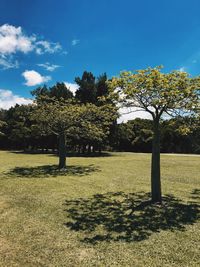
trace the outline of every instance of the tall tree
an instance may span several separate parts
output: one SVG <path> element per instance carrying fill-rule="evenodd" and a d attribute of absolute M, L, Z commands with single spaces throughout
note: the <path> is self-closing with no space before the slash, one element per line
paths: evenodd
<path fill-rule="evenodd" d="M 3 121 L 0 121 L 0 136 L 3 135 L 5 134 L 2 132 L 2 128 L 7 124 Z"/>
<path fill-rule="evenodd" d="M 96 85 L 96 94 L 97 100 L 98 102 L 98 97 L 107 96 L 109 92 L 107 81 L 107 77 L 106 73 L 105 73 L 101 75 L 97 78 Z"/>
<path fill-rule="evenodd" d="M 66 83 L 61 83 L 57 82 L 53 87 L 49 88 L 49 96 L 51 97 L 55 97 L 57 99 L 61 99 L 61 98 L 65 99 L 69 99 L 73 98 L 73 93 L 69 90 L 65 84 Z"/>
<path fill-rule="evenodd" d="M 79 139 L 87 139 L 89 135 L 89 137 L 93 136 L 93 140 L 99 140 L 104 138 L 109 132 L 109 127 L 116 112 L 111 105 L 107 105 L 103 107 L 99 108 L 92 104 L 78 104 L 71 101 L 59 100 L 52 98 L 46 98 L 46 100 L 38 101 L 32 116 L 33 119 L 36 120 L 43 134 L 48 134 L 52 133 L 58 136 L 59 142 L 59 168 L 62 169 L 66 167 L 66 139 L 72 140 L 74 138 Z"/>
<path fill-rule="evenodd" d="M 152 161 L 151 172 L 151 184 L 152 202 L 162 202 L 161 188 L 160 165 L 160 120 L 163 115 L 174 116 L 185 116 L 183 115 L 193 116 L 199 112 L 200 103 L 200 77 L 191 78 L 186 72 L 175 71 L 168 73 L 161 73 L 161 67 L 157 67 L 155 68 L 148 68 L 143 70 L 139 70 L 135 72 L 122 72 L 119 77 L 114 77 L 109 83 L 109 85 L 111 90 L 110 97 L 116 99 L 123 105 L 127 107 L 133 107 L 138 110 L 142 110 L 150 113 L 152 117 L 153 129 Z"/>
<path fill-rule="evenodd" d="M 16 104 L 15 107 L 11 107 L 6 113 L 7 127 L 6 132 L 8 135 L 9 140 L 15 145 L 13 146 L 19 147 L 24 149 L 28 147 L 31 143 L 31 139 L 35 138 L 33 137 L 31 127 L 32 123 L 30 119 L 30 115 L 33 109 L 33 105 L 29 104 L 30 105 L 20 105 Z"/>
<path fill-rule="evenodd" d="M 3 128 L 7 125 L 5 121 L 6 121 L 6 110 L 0 109 L 0 136 L 4 135 Z"/>
<path fill-rule="evenodd" d="M 75 82 L 79 85 L 79 89 L 76 92 L 76 99 L 77 99 L 82 103 L 91 103 L 95 104 L 96 102 L 96 93 L 97 93 L 95 81 L 95 76 L 90 72 L 84 71 L 82 77 L 77 77 L 75 78 Z"/>

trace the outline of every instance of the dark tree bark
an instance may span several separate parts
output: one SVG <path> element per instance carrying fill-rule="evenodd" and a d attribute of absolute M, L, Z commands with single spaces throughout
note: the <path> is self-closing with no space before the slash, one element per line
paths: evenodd
<path fill-rule="evenodd" d="M 85 154 L 86 149 L 86 145 L 83 145 L 82 148 L 82 154 Z"/>
<path fill-rule="evenodd" d="M 63 133 L 62 132 L 59 136 L 59 169 L 67 168 L 66 167 L 66 151 L 65 138 L 65 134 Z"/>
<path fill-rule="evenodd" d="M 152 153 L 151 180 L 151 186 L 152 202 L 155 203 L 157 202 L 160 203 L 162 202 L 161 187 L 160 168 L 160 137 L 159 122 L 159 118 L 155 118 L 154 121 L 154 131 L 152 147 Z"/>
<path fill-rule="evenodd" d="M 91 145 L 88 145 L 87 153 L 90 154 L 91 154 Z"/>

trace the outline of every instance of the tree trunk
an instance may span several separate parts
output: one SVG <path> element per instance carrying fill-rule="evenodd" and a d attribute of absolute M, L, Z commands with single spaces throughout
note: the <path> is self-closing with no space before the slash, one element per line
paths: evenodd
<path fill-rule="evenodd" d="M 62 132 L 59 136 L 59 169 L 67 168 L 66 167 L 66 153 L 65 138 L 65 134 L 63 133 Z"/>
<path fill-rule="evenodd" d="M 83 145 L 82 148 L 82 154 L 85 154 L 86 146 L 87 145 Z"/>
<path fill-rule="evenodd" d="M 91 145 L 88 145 L 87 152 L 89 154 L 91 154 Z"/>
<path fill-rule="evenodd" d="M 160 168 L 160 136 L 159 123 L 159 119 L 155 119 L 154 122 L 154 130 L 152 148 L 152 157 L 151 176 L 151 186 L 152 202 L 155 203 L 157 202 L 160 203 L 162 202 L 161 187 Z"/>

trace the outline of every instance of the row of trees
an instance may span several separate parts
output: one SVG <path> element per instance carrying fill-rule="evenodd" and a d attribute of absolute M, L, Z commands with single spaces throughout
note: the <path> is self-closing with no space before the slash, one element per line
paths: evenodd
<path fill-rule="evenodd" d="M 96 79 L 91 72 L 84 72 L 81 78 L 77 77 L 75 80 L 79 88 L 74 96 L 64 83 L 58 83 L 54 86 L 50 88 L 44 86 L 32 91 L 35 101 L 34 105 L 13 107 L 8 111 L 2 111 L 0 121 L 4 134 L 12 140 L 21 143 L 26 147 L 30 141 L 34 139 L 36 144 L 40 143 L 43 137 L 53 143 L 57 135 L 59 142 L 59 168 L 66 168 L 66 142 L 76 149 L 95 149 L 96 146 L 100 147 L 109 140 L 113 147 L 120 147 L 124 137 L 126 143 L 131 144 L 129 149 L 145 143 L 144 149 L 149 149 L 152 142 L 152 149 L 151 188 L 153 202 L 161 202 L 160 157 L 161 130 L 167 132 L 167 140 L 170 133 L 170 125 L 177 126 L 178 131 L 173 131 L 173 137 L 179 130 L 179 135 L 183 136 L 192 131 L 192 146 L 197 147 L 199 135 L 199 99 L 200 77 L 191 78 L 186 72 L 174 71 L 167 74 L 161 72 L 161 67 L 157 67 L 133 72 L 124 72 L 108 81 L 105 73 Z M 118 126 L 116 126 L 116 120 L 118 115 L 117 110 L 120 107 L 133 107 L 137 110 L 142 110 L 148 112 L 152 117 L 152 121 L 144 120 L 139 120 Z M 167 122 L 162 120 L 163 116 L 169 116 L 177 118 Z"/>
<path fill-rule="evenodd" d="M 113 123 L 109 129 L 109 133 L 105 135 L 99 134 L 94 127 L 87 133 L 81 127 L 78 135 L 73 130 L 66 140 L 66 145 L 69 151 L 80 153 L 91 153 L 102 149 L 116 151 L 139 152 L 151 152 L 153 135 L 152 122 L 151 120 L 137 118 L 137 119 L 128 121 L 128 122 L 119 124 Z M 53 133 L 42 131 L 40 127 L 37 127 L 35 121 L 30 120 L 30 116 L 34 109 L 32 105 L 17 105 L 7 110 L 0 110 L 0 118 L 5 121 L 0 122 L 1 131 L 0 132 L 0 148 L 3 149 L 38 150 L 58 150 L 58 137 Z M 176 118 L 161 121 L 160 127 L 161 135 L 161 152 L 168 153 L 200 153 L 200 121 L 195 118 L 191 119 L 187 118 Z M 183 128 L 186 125 L 191 125 L 190 131 L 185 132 Z M 193 125 L 197 125 L 194 129 Z"/>
<path fill-rule="evenodd" d="M 160 129 L 161 135 L 160 146 L 161 152 L 166 153 L 191 153 L 200 154 L 200 121 L 199 119 L 184 117 L 186 118 L 175 118 L 167 120 L 160 121 Z M 152 122 L 151 120 L 136 118 L 135 120 L 131 120 L 126 123 L 123 123 L 116 125 L 110 145 L 113 150 L 118 151 L 141 152 L 151 152 L 153 135 Z M 185 131 L 185 125 L 191 125 L 190 128 Z M 194 124 L 196 127 L 194 128 Z"/>
<path fill-rule="evenodd" d="M 75 79 L 79 87 L 75 95 L 68 89 L 64 83 L 58 83 L 52 87 L 48 88 L 45 86 L 35 89 L 31 93 L 35 98 L 35 103 L 31 105 L 17 105 L 7 111 L 2 110 L 0 114 L 1 120 L 7 122 L 2 129 L 5 137 L 1 138 L 3 146 L 9 145 L 12 148 L 14 144 L 18 148 L 30 148 L 34 149 L 39 148 L 59 148 L 59 168 L 65 168 L 66 164 L 66 145 L 71 149 L 85 152 L 85 150 L 101 150 L 102 145 L 106 140 L 109 134 L 110 126 L 116 121 L 117 115 L 117 111 L 115 105 L 110 101 L 104 99 L 108 94 L 107 78 L 105 73 L 96 79 L 91 72 L 84 72 L 82 76 Z"/>

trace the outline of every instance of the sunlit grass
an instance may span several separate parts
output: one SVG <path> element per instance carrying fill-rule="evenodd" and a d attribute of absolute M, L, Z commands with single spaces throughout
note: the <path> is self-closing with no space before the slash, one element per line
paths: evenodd
<path fill-rule="evenodd" d="M 53 155 L 34 155 L 6 152 L 0 152 L 0 266 L 132 266 L 169 266 L 182 266 L 195 267 L 200 266 L 200 222 L 199 217 L 200 193 L 200 156 L 190 156 L 162 155 L 162 190 L 165 197 L 163 207 L 149 205 L 150 175 L 150 154 L 115 153 L 102 157 L 72 157 L 68 159 L 69 169 L 65 172 L 60 172 L 56 170 L 57 158 Z"/>

